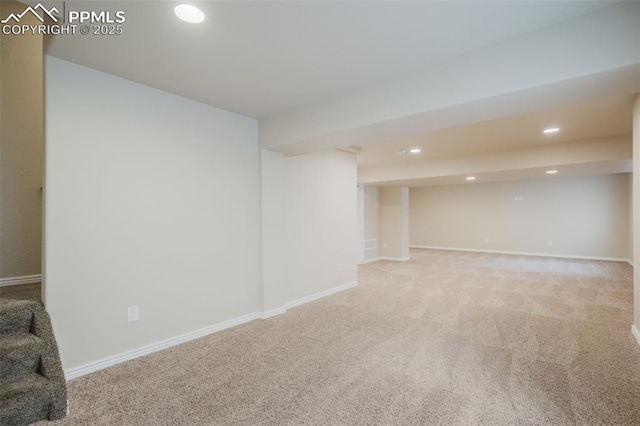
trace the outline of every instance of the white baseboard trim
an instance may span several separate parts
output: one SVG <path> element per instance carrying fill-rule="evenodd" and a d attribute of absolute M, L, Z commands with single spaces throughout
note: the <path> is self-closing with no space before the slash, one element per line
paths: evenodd
<path fill-rule="evenodd" d="M 436 246 L 414 245 L 410 245 L 410 248 L 456 251 L 484 253 L 503 254 L 513 255 L 532 256 L 540 257 L 561 258 L 573 259 L 588 260 L 614 261 L 619 262 L 629 262 L 629 260 L 624 258 L 610 257 L 589 256 L 577 255 L 555 254 L 525 252 L 478 249 L 472 249 Z"/>
<path fill-rule="evenodd" d="M 410 257 L 402 257 L 404 258 L 396 257 L 392 257 L 383 256 L 379 257 L 379 260 L 396 261 L 402 262 L 409 261 L 410 259 Z"/>
<path fill-rule="evenodd" d="M 16 285 L 29 284 L 41 282 L 42 278 L 41 273 L 36 275 L 32 275 L 16 277 L 0 278 L 0 287 L 12 286 Z"/>
<path fill-rule="evenodd" d="M 636 326 L 634 325 L 633 324 L 631 328 L 632 332 L 632 333 L 636 339 L 637 342 L 640 346 L 640 333 Z"/>
<path fill-rule="evenodd" d="M 260 318 L 263 319 L 271 318 L 271 317 L 286 313 L 287 309 L 286 305 L 281 307 L 266 311 L 260 313 Z"/>
<path fill-rule="evenodd" d="M 358 281 L 354 281 L 341 285 L 304 297 L 287 303 L 286 305 L 286 309 L 290 309 L 319 299 L 326 297 L 339 292 L 347 290 L 354 287 L 358 286 Z"/>
<path fill-rule="evenodd" d="M 125 352 L 77 367 L 65 370 L 65 379 L 69 380 L 89 374 L 123 362 L 147 355 L 183 343 L 226 329 L 260 318 L 261 314 L 256 312 L 206 327 L 152 344 L 130 351 Z"/>
<path fill-rule="evenodd" d="M 381 258 L 380 257 L 376 257 L 374 258 L 368 259 L 358 263 L 358 265 L 361 265 L 375 262 L 381 260 Z"/>
<path fill-rule="evenodd" d="M 242 324 L 258 319 L 266 319 L 281 314 L 286 313 L 287 309 L 295 307 L 357 286 L 358 282 L 354 281 L 288 303 L 282 307 L 263 312 L 256 312 L 242 316 L 190 332 L 136 349 L 105 358 L 76 367 L 64 371 L 66 380 L 70 380 L 137 358 L 193 340 Z"/>

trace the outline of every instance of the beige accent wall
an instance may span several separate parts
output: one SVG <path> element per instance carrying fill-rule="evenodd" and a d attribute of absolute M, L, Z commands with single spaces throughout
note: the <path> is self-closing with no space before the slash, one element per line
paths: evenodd
<path fill-rule="evenodd" d="M 43 36 L 25 35 L 0 35 L 1 56 L 0 65 L 0 270 L 0 278 L 16 277 L 41 274 L 42 233 L 42 201 L 44 134 L 43 91 Z M 13 12 L 23 12 L 25 5 L 12 1 L 1 1 L 0 6 L 0 16 L 4 17 Z M 23 17 L 23 23 L 35 25 L 40 23 L 33 15 Z"/>
<path fill-rule="evenodd" d="M 634 283 L 634 323 L 637 332 L 640 327 L 640 173 L 633 173 L 633 237 Z M 640 171 L 640 94 L 636 96 L 633 111 L 633 153 L 634 171 Z"/>
<path fill-rule="evenodd" d="M 409 260 L 409 188 L 405 187 L 379 187 L 379 253 L 381 257 L 391 258 L 397 260 Z"/>
<path fill-rule="evenodd" d="M 536 180 L 492 183 L 474 183 L 447 186 L 412 188 L 410 199 L 410 215 L 411 245 L 547 254 L 604 257 L 625 259 L 629 258 L 628 247 L 628 178 L 626 173 L 578 177 L 551 176 Z"/>
<path fill-rule="evenodd" d="M 357 205 L 357 185 L 356 180 L 357 168 L 355 155 L 340 151 L 324 151 L 316 153 L 287 158 L 287 280 L 289 301 L 293 301 L 329 290 L 340 285 L 352 283 L 357 280 L 357 254 L 356 239 Z"/>
<path fill-rule="evenodd" d="M 366 261 L 378 258 L 379 254 L 379 247 L 380 242 L 378 236 L 378 230 L 379 220 L 378 216 L 379 204 L 378 195 L 379 191 L 378 187 L 370 185 L 362 185 L 363 191 L 363 209 L 364 231 L 364 240 L 377 240 L 377 244 L 376 249 L 364 250 L 364 260 Z"/>
<path fill-rule="evenodd" d="M 260 164 L 256 120 L 222 110 L 51 57 L 46 57 L 46 183 L 45 294 L 65 369 L 73 368 L 260 311 Z M 127 307 L 139 305 L 139 321 L 127 323 Z"/>

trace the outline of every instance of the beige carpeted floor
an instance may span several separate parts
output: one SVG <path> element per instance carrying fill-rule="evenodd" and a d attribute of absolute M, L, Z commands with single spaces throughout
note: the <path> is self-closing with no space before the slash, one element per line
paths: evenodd
<path fill-rule="evenodd" d="M 629 332 L 632 320 L 632 268 L 624 263 L 539 258 L 412 249 L 410 263 L 381 261 L 359 267 L 359 287 L 289 311 L 284 315 L 247 324 L 69 382 L 71 414 L 62 424 L 107 425 L 342 425 L 545 425 L 586 424 L 640 425 L 640 347 Z"/>

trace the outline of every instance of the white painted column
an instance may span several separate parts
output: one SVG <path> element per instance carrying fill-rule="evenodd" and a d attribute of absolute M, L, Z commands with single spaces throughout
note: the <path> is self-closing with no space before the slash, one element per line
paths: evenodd
<path fill-rule="evenodd" d="M 287 231 L 286 210 L 286 159 L 282 154 L 266 150 L 261 150 L 261 295 L 262 311 L 268 316 L 284 312 L 287 299 L 287 268 L 286 235 Z"/>
<path fill-rule="evenodd" d="M 379 187 L 379 249 L 380 257 L 395 260 L 409 260 L 409 187 Z"/>
<path fill-rule="evenodd" d="M 365 249 L 364 254 L 364 262 L 376 260 L 379 256 L 379 246 L 381 245 L 379 237 L 379 204 L 378 197 L 379 191 L 378 187 L 370 185 L 362 185 L 363 189 L 363 206 L 364 210 L 363 214 L 364 228 L 364 240 L 375 240 L 375 248 Z"/>

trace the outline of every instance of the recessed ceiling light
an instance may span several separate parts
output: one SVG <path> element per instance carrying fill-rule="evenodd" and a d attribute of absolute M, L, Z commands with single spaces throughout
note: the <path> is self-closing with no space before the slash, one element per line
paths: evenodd
<path fill-rule="evenodd" d="M 420 153 L 421 151 L 421 149 L 419 148 L 412 148 L 411 150 L 410 148 L 410 153 Z"/>
<path fill-rule="evenodd" d="M 554 128 L 548 128 L 543 130 L 544 135 L 545 134 L 549 134 L 556 133 L 560 131 L 560 128 L 556 127 L 552 127 Z"/>
<path fill-rule="evenodd" d="M 205 16 L 203 12 L 198 8 L 192 5 L 186 4 L 182 4 L 174 7 L 174 13 L 181 19 L 187 22 L 192 23 L 200 23 L 205 20 Z"/>
<path fill-rule="evenodd" d="M 467 182 L 468 181 L 472 181 L 476 180 L 476 177 L 472 176 L 468 176 L 470 177 L 466 177 Z"/>
<path fill-rule="evenodd" d="M 558 170 L 548 170 L 544 173 L 549 174 L 557 174 L 558 172 Z"/>

